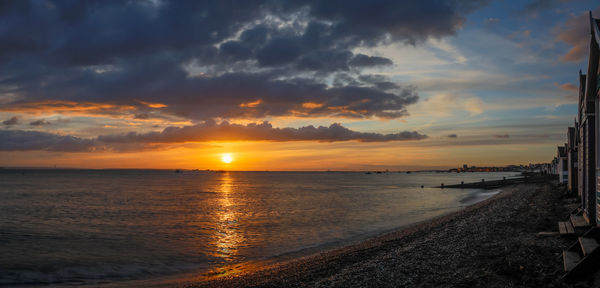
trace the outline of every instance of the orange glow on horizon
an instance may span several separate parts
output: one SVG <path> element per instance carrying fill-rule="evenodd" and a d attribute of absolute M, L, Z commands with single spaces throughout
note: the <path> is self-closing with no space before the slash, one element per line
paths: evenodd
<path fill-rule="evenodd" d="M 505 145 L 470 146 L 468 151 L 459 146 L 448 147 L 442 144 L 429 146 L 427 140 L 416 142 L 389 142 L 377 143 L 345 142 L 323 143 L 304 141 L 282 142 L 250 141 L 224 142 L 189 143 L 184 147 L 164 147 L 158 150 L 128 151 L 121 152 L 109 151 L 101 151 L 90 153 L 57 153 L 50 151 L 22 151 L 0 152 L 1 166 L 6 167 L 18 166 L 41 167 L 76 168 L 108 168 L 183 169 L 253 171 L 295 171 L 332 170 L 374 170 L 381 169 L 398 170 L 414 170 L 457 167 L 465 163 L 478 166 L 505 165 L 519 163 L 519 159 L 535 156 L 532 160 L 541 162 L 547 154 L 553 151 L 551 146 L 544 143 L 536 144 L 511 145 L 508 150 Z M 231 154 L 232 163 L 227 163 L 221 160 L 225 154 Z"/>

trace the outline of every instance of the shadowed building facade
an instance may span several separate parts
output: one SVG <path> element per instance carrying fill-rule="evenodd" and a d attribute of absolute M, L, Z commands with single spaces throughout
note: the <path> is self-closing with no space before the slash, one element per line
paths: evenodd
<path fill-rule="evenodd" d="M 598 63 L 600 54 L 598 40 L 600 35 L 598 29 L 598 21 L 592 17 L 590 11 L 590 40 L 587 73 L 585 84 L 585 92 L 583 104 L 583 110 L 584 114 L 581 120 L 583 127 L 583 137 L 584 151 L 583 155 L 584 163 L 584 174 L 585 188 L 582 195 L 582 206 L 584 210 L 584 216 L 589 224 L 595 224 L 597 217 L 596 213 L 597 209 L 597 189 L 596 182 L 598 174 L 596 170 L 596 163 L 599 162 L 596 156 L 597 145 L 596 120 L 597 122 L 596 111 L 597 111 Z"/>
<path fill-rule="evenodd" d="M 578 177 L 578 195 L 581 199 L 581 208 L 574 211 L 569 217 L 568 221 L 562 221 L 558 222 L 560 234 L 568 234 L 577 235 L 577 241 L 563 251 L 563 265 L 565 273 L 562 278 L 563 280 L 574 281 L 594 274 L 600 267 L 600 224 L 600 168 L 600 134 L 600 118 L 598 114 L 600 100 L 598 91 L 600 78 L 599 74 L 600 62 L 600 20 L 593 18 L 590 11 L 589 16 L 590 33 L 589 40 L 589 55 L 586 76 L 579 71 L 579 98 L 578 113 L 574 128 L 569 126 L 567 134 L 568 141 L 567 146 L 568 157 L 577 154 L 577 164 L 569 163 L 569 168 L 578 167 L 578 175 L 569 174 L 569 189 L 575 188 L 575 183 L 570 180 Z"/>
<path fill-rule="evenodd" d="M 567 134 L 568 138 L 567 146 L 568 174 L 568 188 L 571 194 L 577 193 L 578 187 L 578 170 L 577 163 L 578 165 L 577 158 L 577 140 L 576 142 L 577 137 L 575 128 L 577 125 L 574 127 L 568 127 Z"/>
<path fill-rule="evenodd" d="M 578 95 L 579 103 L 578 107 L 577 124 L 576 128 L 577 132 L 578 160 L 578 196 L 582 201 L 583 206 L 583 195 L 586 188 L 585 173 L 586 162 L 584 156 L 584 151 L 586 150 L 584 138 L 584 127 L 583 122 L 585 113 L 584 112 L 585 87 L 586 79 L 586 75 L 582 74 L 580 69 L 579 74 L 579 91 Z"/>
<path fill-rule="evenodd" d="M 567 184 L 568 182 L 569 175 L 568 160 L 566 145 L 564 146 L 558 146 L 557 149 L 557 168 L 559 179 L 559 183 Z"/>
<path fill-rule="evenodd" d="M 590 11 L 590 40 L 588 70 L 586 85 L 586 98 L 594 101 L 594 106 L 596 115 L 595 119 L 599 122 L 600 118 L 597 114 L 599 110 L 598 104 L 599 104 L 598 98 L 599 94 L 598 91 L 599 85 L 598 80 L 600 80 L 599 74 L 600 46 L 600 30 L 599 28 L 600 20 L 593 18 Z M 600 219 L 600 215 L 596 214 L 600 212 L 600 189 L 597 185 L 600 181 L 590 181 L 590 185 L 594 184 L 595 190 L 593 196 L 591 193 L 588 205 L 588 209 L 594 209 L 594 220 Z M 597 146 L 600 142 L 597 138 L 600 134 L 596 131 L 596 142 L 594 148 L 596 163 L 600 165 L 600 159 L 597 158 L 600 154 Z M 594 180 L 597 180 L 600 175 L 599 170 L 595 170 Z M 597 128 L 600 127 L 599 123 L 595 123 Z"/>

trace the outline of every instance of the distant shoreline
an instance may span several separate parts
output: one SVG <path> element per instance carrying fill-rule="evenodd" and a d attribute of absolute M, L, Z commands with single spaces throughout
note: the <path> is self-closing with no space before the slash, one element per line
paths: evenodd
<path fill-rule="evenodd" d="M 459 172 L 444 170 L 391 170 L 387 171 L 383 170 L 307 170 L 234 170 L 190 168 L 189 169 L 167 168 L 87 168 L 65 167 L 9 167 L 0 167 L 0 173 L 25 170 L 30 171 L 110 171 L 167 171 L 172 172 L 178 170 L 184 172 L 215 172 L 219 171 L 232 172 L 258 172 L 263 173 L 267 172 L 276 173 L 313 173 L 317 172 L 322 173 L 365 173 L 372 172 L 372 174 L 376 174 L 376 172 L 381 172 L 378 174 L 393 173 L 409 174 L 412 173 L 450 173 L 454 174 L 459 173 L 464 173 L 468 174 L 473 173 L 504 173 L 517 172 L 522 173 L 522 171 L 473 171 Z"/>

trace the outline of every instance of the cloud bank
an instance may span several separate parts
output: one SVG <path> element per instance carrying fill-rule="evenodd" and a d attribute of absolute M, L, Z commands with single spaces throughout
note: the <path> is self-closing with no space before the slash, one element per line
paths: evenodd
<path fill-rule="evenodd" d="M 363 72 L 365 68 L 393 66 L 392 60 L 376 55 L 355 54 L 353 49 L 392 42 L 416 45 L 432 37 L 437 38 L 452 35 L 463 26 L 466 15 L 488 2 L 483 0 L 363 1 L 166 1 L 9 1 L 0 5 L 0 16 L 6 29 L 0 29 L 0 61 L 4 64 L 0 74 L 0 98 L 5 100 L 5 108 L 26 106 L 47 101 L 133 107 L 132 115 L 140 115 L 151 110 L 196 120 L 249 117 L 257 119 L 272 116 L 378 118 L 398 118 L 407 115 L 407 106 L 417 101 L 418 94 L 413 87 L 400 87 L 384 79 L 375 83 Z M 146 103 L 162 103 L 161 107 L 147 107 Z M 113 113 L 110 108 L 97 113 Z M 260 103 L 251 107 L 245 103 Z"/>
<path fill-rule="evenodd" d="M 267 122 L 257 124 L 253 123 L 247 125 L 233 124 L 223 122 L 218 124 L 213 121 L 207 121 L 198 125 L 179 127 L 169 127 L 160 132 L 115 134 L 100 136 L 91 139 L 36 131 L 10 130 L 0 130 L 0 151 L 24 151 L 35 150 L 80 152 L 87 151 L 116 150 L 126 150 L 133 146 L 139 148 L 149 144 L 180 144 L 188 142 L 225 141 L 311 141 L 328 142 L 345 141 L 376 142 L 420 140 L 428 137 L 415 131 L 407 131 L 390 134 L 371 133 L 354 131 L 335 123 L 328 127 L 322 126 L 317 127 L 311 126 L 296 128 L 275 128 Z"/>
<path fill-rule="evenodd" d="M 8 126 L 10 126 L 15 125 L 19 123 L 18 117 L 14 116 L 9 119 L 2 121 L 2 124 Z"/>

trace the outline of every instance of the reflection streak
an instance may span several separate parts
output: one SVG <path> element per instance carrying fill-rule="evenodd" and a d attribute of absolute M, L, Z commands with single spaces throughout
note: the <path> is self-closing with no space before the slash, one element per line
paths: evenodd
<path fill-rule="evenodd" d="M 224 173 L 218 190 L 220 197 L 218 201 L 217 216 L 217 224 L 214 237 L 217 250 L 217 256 L 229 262 L 233 261 L 233 259 L 238 253 L 238 249 L 241 243 L 245 240 L 240 230 L 239 219 L 239 213 L 236 208 L 235 198 L 231 195 L 235 193 L 234 188 L 233 179 L 229 172 Z"/>

